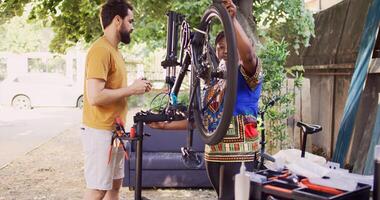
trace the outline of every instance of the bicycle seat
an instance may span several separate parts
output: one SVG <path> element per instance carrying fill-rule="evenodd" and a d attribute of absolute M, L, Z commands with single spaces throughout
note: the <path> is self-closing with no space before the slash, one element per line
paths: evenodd
<path fill-rule="evenodd" d="M 298 123 L 297 121 L 297 126 L 303 129 L 303 132 L 307 134 L 312 134 L 318 132 L 322 130 L 322 126 L 319 125 L 309 124 L 299 121 Z"/>

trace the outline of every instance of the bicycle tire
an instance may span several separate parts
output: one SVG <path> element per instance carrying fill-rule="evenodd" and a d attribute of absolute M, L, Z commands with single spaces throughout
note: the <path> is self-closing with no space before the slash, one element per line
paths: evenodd
<path fill-rule="evenodd" d="M 191 80 L 192 82 L 190 92 L 195 92 L 193 103 L 194 119 L 196 126 L 200 133 L 201 137 L 206 144 L 213 145 L 219 143 L 225 135 L 230 125 L 233 114 L 236 99 L 238 64 L 237 46 L 235 32 L 232 21 L 226 9 L 219 3 L 214 3 L 206 10 L 202 18 L 199 28 L 202 31 L 206 31 L 209 21 L 214 17 L 218 17 L 222 24 L 225 35 L 228 50 L 226 68 L 227 72 L 225 76 L 226 82 L 226 87 L 224 91 L 223 109 L 223 113 L 217 126 L 211 133 L 205 128 L 203 120 L 204 119 L 201 107 L 201 96 L 199 74 L 196 74 L 200 67 L 199 58 L 202 51 L 202 45 L 197 44 L 196 50 L 193 50 L 194 54 L 192 66 L 191 75 Z M 201 43 L 204 42 L 204 38 L 203 38 Z M 194 41 L 199 43 L 199 37 L 198 41 Z"/>

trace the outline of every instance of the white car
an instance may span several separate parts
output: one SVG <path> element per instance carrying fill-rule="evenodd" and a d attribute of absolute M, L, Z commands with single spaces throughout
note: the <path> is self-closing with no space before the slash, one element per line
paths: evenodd
<path fill-rule="evenodd" d="M 30 109 L 34 107 L 61 106 L 70 107 L 76 107 L 83 108 L 83 84 L 78 84 L 60 74 L 50 73 L 27 73 L 15 76 L 7 77 L 4 81 L 0 83 L 0 104 L 5 105 L 10 105 L 19 109 Z"/>

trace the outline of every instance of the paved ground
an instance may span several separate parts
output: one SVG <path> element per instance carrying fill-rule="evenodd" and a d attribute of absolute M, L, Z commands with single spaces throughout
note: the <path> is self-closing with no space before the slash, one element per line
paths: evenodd
<path fill-rule="evenodd" d="M 79 124 L 77 124 L 59 134 L 34 150 L 20 157 L 5 167 L 0 170 L 0 200 L 27 199 L 39 200 L 42 199 L 66 199 L 82 199 L 84 189 L 82 153 L 82 149 L 79 132 Z M 157 200 L 176 200 L 197 199 L 201 200 L 216 199 L 216 196 L 213 190 L 187 189 L 178 190 L 176 189 L 149 189 L 142 192 L 143 196 L 148 199 Z M 121 199 L 134 199 L 133 195 L 134 191 L 130 191 L 126 188 L 122 188 Z"/>
<path fill-rule="evenodd" d="M 80 121 L 82 111 L 76 108 L 38 108 L 30 110 L 18 110 L 7 107 L 0 107 L 0 168 L 1 168 L 18 157 L 21 156 L 44 143 L 51 138 L 61 133 L 66 129 L 71 127 Z"/>

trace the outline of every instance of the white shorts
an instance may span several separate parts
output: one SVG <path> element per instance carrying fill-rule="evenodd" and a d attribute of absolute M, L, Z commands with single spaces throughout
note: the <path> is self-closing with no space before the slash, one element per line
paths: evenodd
<path fill-rule="evenodd" d="M 112 132 L 107 130 L 101 130 L 82 126 L 81 130 L 84 155 L 84 172 L 86 184 L 88 189 L 107 190 L 112 190 L 113 179 L 120 179 L 124 178 L 124 159 L 125 153 L 122 147 L 112 147 L 112 155 L 110 163 L 109 160 L 109 152 L 111 144 Z"/>

